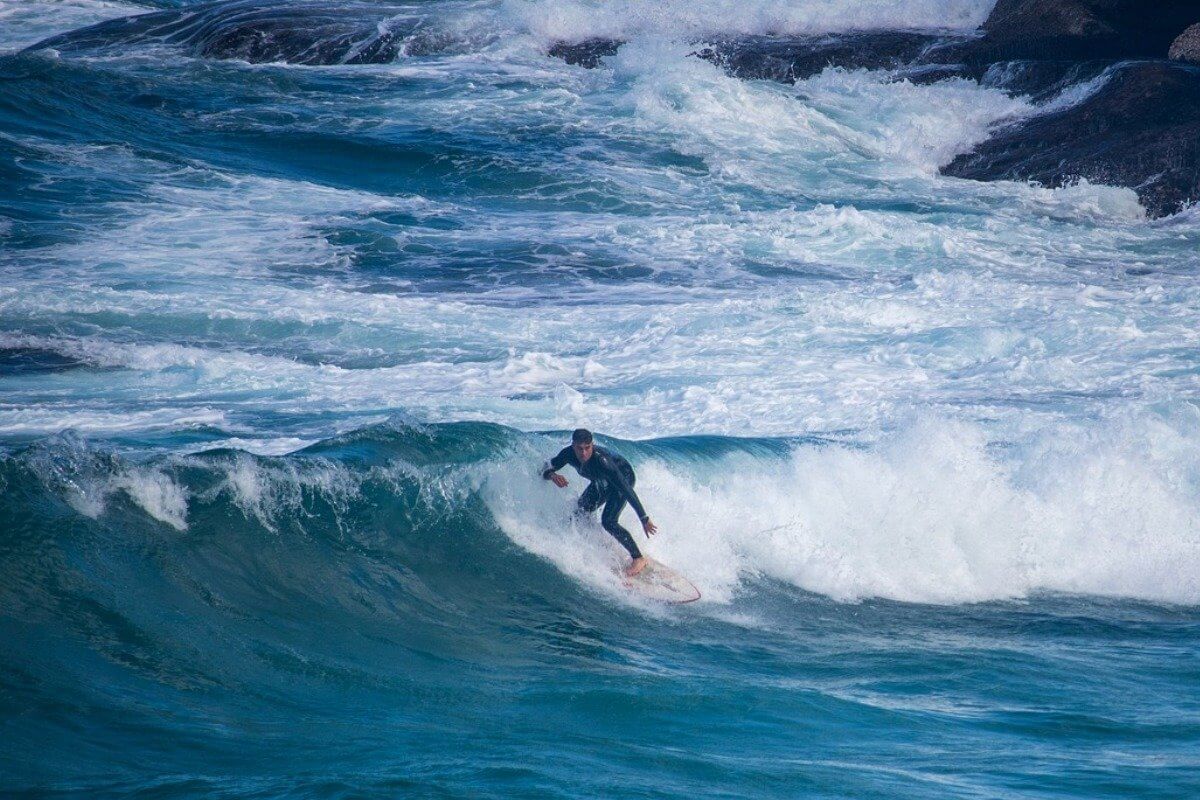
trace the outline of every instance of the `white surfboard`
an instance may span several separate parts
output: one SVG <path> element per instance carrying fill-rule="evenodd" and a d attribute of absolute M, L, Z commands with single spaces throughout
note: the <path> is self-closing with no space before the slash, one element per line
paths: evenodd
<path fill-rule="evenodd" d="M 652 558 L 647 557 L 647 563 L 643 570 L 635 576 L 625 578 L 626 585 L 632 590 L 645 597 L 662 602 L 676 604 L 689 603 L 700 599 L 701 593 L 693 583 L 681 574 Z"/>

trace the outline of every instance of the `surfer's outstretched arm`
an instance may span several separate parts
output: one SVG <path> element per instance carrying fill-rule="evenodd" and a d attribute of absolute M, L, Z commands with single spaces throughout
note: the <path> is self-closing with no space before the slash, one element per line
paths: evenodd
<path fill-rule="evenodd" d="M 654 534 L 657 530 L 657 526 L 651 521 L 634 489 L 617 465 L 607 462 L 605 463 L 611 484 L 630 505 L 638 516 L 645 532 L 648 537 Z"/>
<path fill-rule="evenodd" d="M 542 472 L 543 479 L 550 480 L 560 488 L 565 487 L 568 483 L 567 479 L 556 472 L 570 462 L 572 454 L 572 447 L 567 447 L 562 450 L 550 460 L 545 463 Z"/>
<path fill-rule="evenodd" d="M 613 473 L 612 482 L 624 498 L 628 501 L 630 505 L 636 512 L 640 520 L 646 520 L 648 516 L 641 502 L 632 486 L 626 480 L 619 470 L 615 469 L 611 471 Z"/>

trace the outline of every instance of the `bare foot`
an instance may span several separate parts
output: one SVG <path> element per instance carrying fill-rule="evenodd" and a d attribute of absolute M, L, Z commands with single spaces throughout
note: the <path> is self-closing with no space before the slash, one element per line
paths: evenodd
<path fill-rule="evenodd" d="M 629 578 L 637 575 L 647 567 L 647 560 L 644 556 L 633 560 L 629 567 L 626 569 L 626 574 Z"/>

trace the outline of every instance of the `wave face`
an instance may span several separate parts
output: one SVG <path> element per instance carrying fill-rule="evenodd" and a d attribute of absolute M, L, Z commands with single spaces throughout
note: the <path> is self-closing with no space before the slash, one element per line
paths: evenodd
<path fill-rule="evenodd" d="M 937 169 L 1008 122 L 1081 102 L 1108 77 L 1085 69 L 1038 96 L 1015 93 L 1021 71 L 917 85 L 886 71 L 827 70 L 791 85 L 739 79 L 696 55 L 704 42 L 898 29 L 965 37 L 988 15 L 990 1 L 612 2 L 505 0 L 392 3 L 0 0 L 0 727 L 0 794 L 20 796 L 297 797 L 1184 797 L 1200 794 L 1200 674 L 1200 291 L 1195 210 L 1149 222 L 1132 191 L 1082 183 L 1060 189 L 946 179 Z M 556 491 L 537 471 L 576 425 L 587 425 L 636 466 L 639 492 L 662 531 L 646 548 L 696 581 L 704 600 L 682 609 L 640 603 L 620 583 L 621 551 L 596 525 L 570 516 L 582 480 Z M 607 41 L 592 70 L 547 55 L 556 45 Z"/>
<path fill-rule="evenodd" d="M 819 796 L 923 796 L 943 781 L 962 793 L 1004 792 L 1025 779 L 997 766 L 992 748 L 998 736 L 1039 762 L 1063 757 L 1098 776 L 1073 787 L 1084 797 L 1108 784 L 1112 746 L 1146 749 L 1187 763 L 1200 733 L 1194 711 L 1176 702 L 1193 689 L 1195 672 L 1162 660 L 1163 648 L 1195 654 L 1197 619 L 1186 607 L 1044 594 L 1023 603 L 920 605 L 880 601 L 837 602 L 855 594 L 942 603 L 1056 588 L 1086 591 L 1108 586 L 1195 604 L 1198 547 L 1150 519 L 1126 519 L 1121 534 L 1046 511 L 1047 498 L 1025 497 L 969 438 L 918 431 L 875 454 L 824 442 L 693 438 L 607 443 L 629 454 L 667 536 L 654 551 L 693 575 L 708 601 L 678 610 L 641 604 L 619 585 L 616 546 L 594 525 L 571 522 L 569 499 L 536 476 L 537 460 L 560 439 L 477 422 L 430 426 L 375 426 L 277 458 L 227 449 L 138 460 L 65 436 L 10 453 L 0 465 L 3 564 L 4 694 L 10 728 L 22 731 L 5 745 L 7 787 L 105 794 L 221 795 L 251 787 L 265 795 L 426 794 L 509 796 L 547 788 L 581 797 L 607 793 L 623 778 L 662 787 L 778 786 L 780 797 L 799 785 Z M 1123 786 L 1141 791 L 1188 785 L 1194 772 L 1147 766 L 1124 775 Z M 1080 672 L 1090 684 L 1126 686 L 1121 698 L 1081 691 Z M 945 493 L 929 496 L 919 473 L 941 470 Z M 1112 462 L 1092 469 L 1113 477 L 1137 468 Z M 951 738 L 960 759 L 943 761 Z M 787 524 L 754 529 L 789 513 Z M 1116 503 L 1127 489 L 1109 482 Z"/>

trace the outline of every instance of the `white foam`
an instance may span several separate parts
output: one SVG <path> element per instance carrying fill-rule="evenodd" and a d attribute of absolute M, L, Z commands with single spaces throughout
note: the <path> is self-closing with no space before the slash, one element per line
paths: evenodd
<path fill-rule="evenodd" d="M 878 597 L 910 602 L 955 603 L 1023 597 L 1038 591 L 1057 591 L 1185 603 L 1200 603 L 1200 462 L 1195 412 L 1171 422 L 1152 418 L 1113 420 L 1092 427 L 1068 426 L 1043 431 L 1013 454 L 993 453 L 980 426 L 931 417 L 921 418 L 867 450 L 835 446 L 798 448 L 790 459 L 770 463 L 735 454 L 709 468 L 652 461 L 638 465 L 638 493 L 662 531 L 644 549 L 693 578 L 710 602 L 727 603 L 759 575 L 844 601 Z M 567 533 L 566 515 L 573 497 L 506 464 L 486 498 L 504 529 L 520 545 L 547 558 L 578 580 L 606 586 L 615 552 L 603 533 Z"/>
<path fill-rule="evenodd" d="M 93 450 L 84 439 L 73 433 L 65 433 L 54 438 L 53 446 L 36 448 L 27 453 L 28 464 L 48 488 L 55 492 L 80 514 L 90 518 L 98 518 L 107 511 L 109 498 L 115 494 L 123 494 L 150 517 L 181 531 L 187 528 L 187 491 L 168 473 L 166 464 L 144 465 L 128 462 L 113 453 Z"/>
<path fill-rule="evenodd" d="M 243 454 L 238 454 L 223 467 L 225 478 L 212 492 L 228 496 L 248 518 L 255 518 L 266 530 L 277 531 L 280 524 L 295 524 L 305 516 L 305 498 L 317 492 L 341 514 L 358 495 L 360 485 L 346 468 L 333 462 L 321 459 L 299 462 L 280 460 L 262 461 Z"/>
<path fill-rule="evenodd" d="M 185 430 L 200 427 L 225 427 L 228 422 L 225 412 L 203 406 L 158 408 L 149 410 L 112 410 L 98 407 L 85 399 L 78 399 L 73 401 L 59 402 L 46 401 L 36 407 L 25 402 L 0 403 L 0 434 L 17 436 L 48 435 L 71 431 L 95 434 L 115 434 L 171 430 Z"/>
<path fill-rule="evenodd" d="M 149 470 L 129 470 L 112 479 L 111 489 L 123 491 L 141 508 L 152 517 L 171 526 L 180 531 L 187 530 L 187 491 L 161 470 L 151 469 Z"/>
<path fill-rule="evenodd" d="M 71 480 L 62 487 L 63 495 L 68 503 L 75 511 L 88 518 L 95 519 L 104 513 L 107 506 L 106 501 L 108 493 L 107 488 L 103 486 L 96 486 L 87 481 L 81 482 Z"/>
<path fill-rule="evenodd" d="M 1106 85 L 1112 76 L 1111 70 L 1107 70 L 1096 77 L 1086 81 L 1069 86 L 1057 95 L 1038 107 L 1038 113 L 1050 113 L 1060 111 L 1080 103 L 1089 98 Z"/>
<path fill-rule="evenodd" d="M 894 29 L 976 29 L 986 18 L 995 0 L 917 0 L 903 3 L 875 0 L 842 3 L 835 0 L 755 0 L 749 3 L 732 0 L 666 0 L 657 3 L 644 0 L 508 0 L 501 6 L 506 17 L 520 22 L 524 28 L 544 40 L 581 40 L 592 37 L 629 38 L 647 34 L 692 37 L 714 34 L 809 34 L 855 30 Z"/>
<path fill-rule="evenodd" d="M 314 421 L 287 433 L 308 441 L 343 430 L 347 419 L 378 418 L 401 410 L 423 420 L 483 419 L 535 430 L 584 424 L 622 436 L 704 433 L 763 435 L 854 429 L 869 440 L 917 407 L 988 424 L 992 438 L 1117 407 L 1132 411 L 1194 399 L 1197 336 L 1193 214 L 1147 224 L 1130 191 L 1082 184 L 1055 190 L 939 178 L 934 168 L 1001 120 L 1032 112 L 1027 104 L 958 80 L 920 88 L 871 73 L 829 70 L 794 87 L 733 79 L 679 44 L 649 34 L 627 45 L 600 70 L 579 70 L 514 46 L 370 72 L 370 80 L 406 69 L 394 95 L 361 107 L 345 101 L 346 127 L 376 130 L 389 112 L 406 125 L 492 142 L 545 129 L 571 143 L 552 152 L 511 145 L 554 182 L 503 204 L 397 197 L 156 162 L 122 147 L 66 147 L 24 138 L 57 171 L 101 182 L 113 172 L 145 184 L 140 199 L 105 205 L 104 220 L 74 244 L 6 252 L 0 289 L 1 345 L 44 347 L 102 368 L 3 378 L 0 432 L 115 431 L 235 424 L 240 439 L 275 439 L 279 413 Z M 357 268 L 356 251 L 329 231 L 364 231 L 432 255 L 395 255 L 396 276 Z M 447 254 L 483 255 L 475 286 L 423 283 L 413 261 L 435 277 Z M 257 124 L 233 106 L 210 120 L 214 125 Z M 516 264 L 501 255 L 509 246 L 530 257 Z M 579 196 L 602 195 L 589 209 L 574 203 Z"/>
<path fill-rule="evenodd" d="M 141 427 L 223 425 L 233 409 L 377 414 L 402 407 L 426 419 L 487 419 L 531 427 L 571 427 L 578 422 L 626 436 L 703 432 L 770 435 L 804 430 L 871 429 L 914 407 L 968 408 L 1009 424 L 1107 406 L 1112 392 L 1134 382 L 1146 397 L 1176 397 L 1190 385 L 1187 344 L 1198 340 L 1191 316 L 1198 289 L 1169 275 L 1107 295 L 1105 273 L 1071 272 L 1080 239 L 1049 239 L 1018 250 L 992 223 L 954 229 L 899 214 L 820 206 L 813 210 L 749 214 L 743 221 L 747 238 L 772 231 L 771 246 L 801 263 L 843 264 L 852 281 L 798 283 L 730 292 L 677 289 L 661 294 L 642 284 L 609 293 L 603 302 L 542 306 L 533 322 L 488 299 L 356 294 L 352 291 L 255 286 L 252 302 L 218 292 L 206 297 L 91 289 L 73 296 L 50 285 L 0 293 L 0 306 L 13 315 L 126 313 L 133 317 L 184 316 L 331 324 L 343 347 L 405 345 L 405 363 L 360 370 L 300 361 L 286 356 L 168 344 L 126 344 L 89 337 L 2 336 L 0 344 L 48 348 L 120 372 L 66 373 L 56 379 L 89 391 L 57 400 L 13 391 L 0 413 L 2 431 L 135 430 Z M 693 223 L 688 240 L 630 240 L 631 248 L 702 250 L 744 234 L 726 224 Z M 1108 229 L 1085 249 L 1089 258 L 1119 262 L 1128 243 L 1146 240 L 1145 228 Z M 947 269 L 906 274 L 914 260 L 944 261 Z M 463 361 L 461 353 L 490 351 L 490 359 Z M 142 408 L 149 393 L 157 398 L 155 409 Z"/>
<path fill-rule="evenodd" d="M 1000 90 L 983 88 L 974 82 L 962 79 L 945 80 L 929 85 L 892 81 L 886 73 L 828 69 L 820 74 L 797 84 L 796 90 L 808 104 L 831 118 L 852 120 L 854 125 L 862 128 L 872 156 L 895 166 L 896 162 L 913 165 L 930 176 L 960 153 L 968 151 L 987 138 L 994 127 L 1030 114 L 1033 108 L 1023 99 L 1010 97 Z"/>
<path fill-rule="evenodd" d="M 1114 221 L 1141 222 L 1146 221 L 1146 212 L 1133 188 L 1092 184 L 1084 178 L 1067 185 L 1052 189 L 1007 182 L 1002 182 L 1003 187 L 1011 191 L 1018 204 L 1035 214 L 1069 221 L 1088 220 L 1100 225 Z"/>
<path fill-rule="evenodd" d="M 315 443 L 319 440 L 286 437 L 252 438 L 232 437 L 205 442 L 180 451 L 193 453 L 219 449 L 238 449 L 255 455 L 272 456 L 284 455 L 301 450 Z"/>

